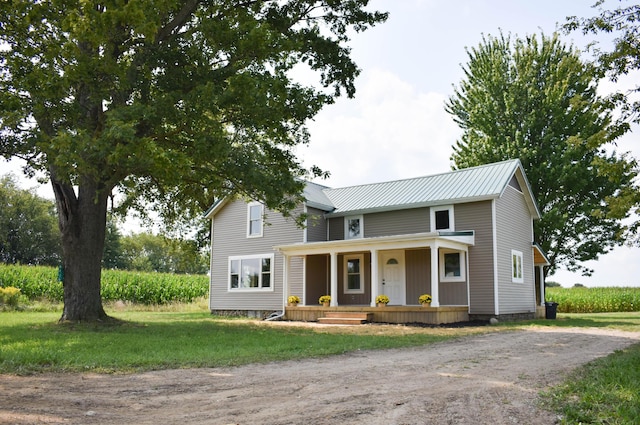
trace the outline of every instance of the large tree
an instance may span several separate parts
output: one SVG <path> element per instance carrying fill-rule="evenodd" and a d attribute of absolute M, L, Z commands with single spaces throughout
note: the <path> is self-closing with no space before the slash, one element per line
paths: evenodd
<path fill-rule="evenodd" d="M 599 10 L 599 15 L 590 18 L 568 17 L 563 29 L 567 32 L 581 30 L 583 34 L 604 35 L 607 39 L 613 36 L 612 47 L 604 47 L 609 43 L 599 43 L 597 38 L 588 46 L 588 50 L 595 55 L 597 67 L 601 74 L 616 82 L 623 76 L 633 71 L 640 72 L 640 4 L 631 4 L 626 0 L 613 3 L 600 0 L 593 6 Z M 619 125 L 623 126 L 629 122 L 640 126 L 640 83 L 636 81 L 634 87 L 621 90 L 608 96 L 609 101 L 620 107 Z M 640 213 L 640 191 L 626 193 L 626 198 L 635 204 L 636 221 L 629 226 L 627 238 L 640 247 L 640 222 L 637 218 Z M 608 4 L 612 9 L 605 9 Z"/>
<path fill-rule="evenodd" d="M 551 266 L 547 271 L 552 274 L 559 267 L 563 266 L 572 271 L 592 272 L 582 262 L 594 259 L 623 242 L 624 225 L 620 221 L 628 216 L 631 204 L 624 195 L 637 189 L 632 181 L 637 174 L 635 160 L 627 155 L 614 152 L 612 143 L 625 129 L 612 123 L 612 105 L 597 96 L 597 72 L 592 66 L 582 61 L 576 50 L 563 44 L 557 36 L 531 36 L 511 42 L 510 38 L 502 34 L 498 37 L 484 37 L 479 46 L 467 50 L 469 60 L 464 69 L 465 76 L 446 104 L 446 109 L 464 132 L 456 144 L 451 158 L 457 169 L 518 157 L 522 162 L 541 210 L 542 219 L 535 223 L 535 237 L 549 255 Z"/>
<path fill-rule="evenodd" d="M 270 207 L 287 213 L 295 205 L 303 184 L 297 178 L 306 174 L 292 148 L 309 140 L 305 122 L 343 92 L 352 97 L 357 68 L 346 45 L 352 30 L 361 31 L 386 19 L 386 14 L 364 10 L 369 0 L 57 0 L 17 0 L 0 2 L 0 156 L 24 158 L 32 169 L 47 173 L 56 198 L 64 257 L 64 308 L 61 320 L 101 320 L 106 318 L 100 295 L 100 266 L 105 236 L 108 199 L 115 190 L 121 200 L 119 207 L 157 207 L 165 219 L 205 210 L 218 197 L 239 193 L 262 201 Z M 319 76 L 320 87 L 306 86 L 292 79 L 297 66 L 309 68 Z"/>

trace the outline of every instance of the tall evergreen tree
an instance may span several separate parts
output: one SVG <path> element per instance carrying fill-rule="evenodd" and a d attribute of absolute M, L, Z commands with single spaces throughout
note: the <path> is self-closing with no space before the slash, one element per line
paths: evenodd
<path fill-rule="evenodd" d="M 624 130 L 612 123 L 612 105 L 597 96 L 597 69 L 581 60 L 578 51 L 563 44 L 557 36 L 531 36 L 513 41 L 502 34 L 498 37 L 485 36 L 479 46 L 467 50 L 469 60 L 464 69 L 465 77 L 447 102 L 446 108 L 463 131 L 461 139 L 457 141 L 451 158 L 457 169 L 519 157 L 523 164 L 542 213 L 542 219 L 535 223 L 536 238 L 551 260 L 550 273 L 563 266 L 572 271 L 592 272 L 581 263 L 597 258 L 623 242 L 624 225 L 620 221 L 628 216 L 631 205 L 622 195 L 637 189 L 633 181 L 637 174 L 635 161 L 626 154 L 617 154 L 612 143 Z"/>

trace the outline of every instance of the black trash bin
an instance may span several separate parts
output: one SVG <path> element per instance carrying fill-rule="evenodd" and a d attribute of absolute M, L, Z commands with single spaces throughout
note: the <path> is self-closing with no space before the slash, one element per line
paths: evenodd
<path fill-rule="evenodd" d="M 557 309 L 558 303 L 552 302 L 545 302 L 545 318 L 548 319 L 556 319 Z"/>

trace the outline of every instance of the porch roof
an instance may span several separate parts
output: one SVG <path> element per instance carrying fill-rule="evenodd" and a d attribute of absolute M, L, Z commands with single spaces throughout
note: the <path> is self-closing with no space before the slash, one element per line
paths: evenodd
<path fill-rule="evenodd" d="M 433 232 L 365 238 L 343 240 L 312 242 L 274 246 L 274 249 L 286 255 L 297 256 L 338 252 L 344 252 L 370 250 L 374 249 L 379 250 L 416 248 L 425 247 L 438 247 L 462 250 L 475 244 L 475 231 L 465 231 L 449 232 L 439 231 Z"/>
<path fill-rule="evenodd" d="M 546 253 L 539 244 L 538 244 L 534 242 L 532 244 L 534 256 L 534 265 L 541 266 L 546 266 L 550 265 L 550 262 Z"/>

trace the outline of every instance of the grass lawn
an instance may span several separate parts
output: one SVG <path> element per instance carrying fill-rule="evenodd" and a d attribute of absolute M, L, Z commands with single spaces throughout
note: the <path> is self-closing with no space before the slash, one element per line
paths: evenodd
<path fill-rule="evenodd" d="M 562 418 L 560 424 L 638 424 L 640 416 L 640 344 L 635 344 L 627 349 L 616 352 L 604 358 L 599 359 L 575 370 L 565 382 L 543 393 L 543 404 L 559 413 Z"/>
<path fill-rule="evenodd" d="M 363 349 L 378 349 L 422 345 L 469 333 L 490 331 L 488 327 L 458 329 L 430 329 L 385 325 L 373 325 L 358 327 L 334 327 L 314 328 L 298 326 L 274 326 L 258 320 L 240 319 L 227 319 L 213 316 L 207 312 L 145 311 L 127 311 L 112 313 L 121 322 L 107 325 L 83 324 L 58 324 L 59 312 L 0 312 L 0 373 L 72 372 L 87 371 L 111 373 L 173 368 L 226 366 L 328 355 Z"/>
<path fill-rule="evenodd" d="M 614 313 L 557 313 L 557 320 L 548 320 L 542 319 L 526 321 L 506 322 L 502 323 L 501 326 L 520 328 L 525 328 L 529 326 L 562 327 L 583 327 L 606 328 L 627 331 L 640 331 L 640 312 L 618 312 Z"/>

